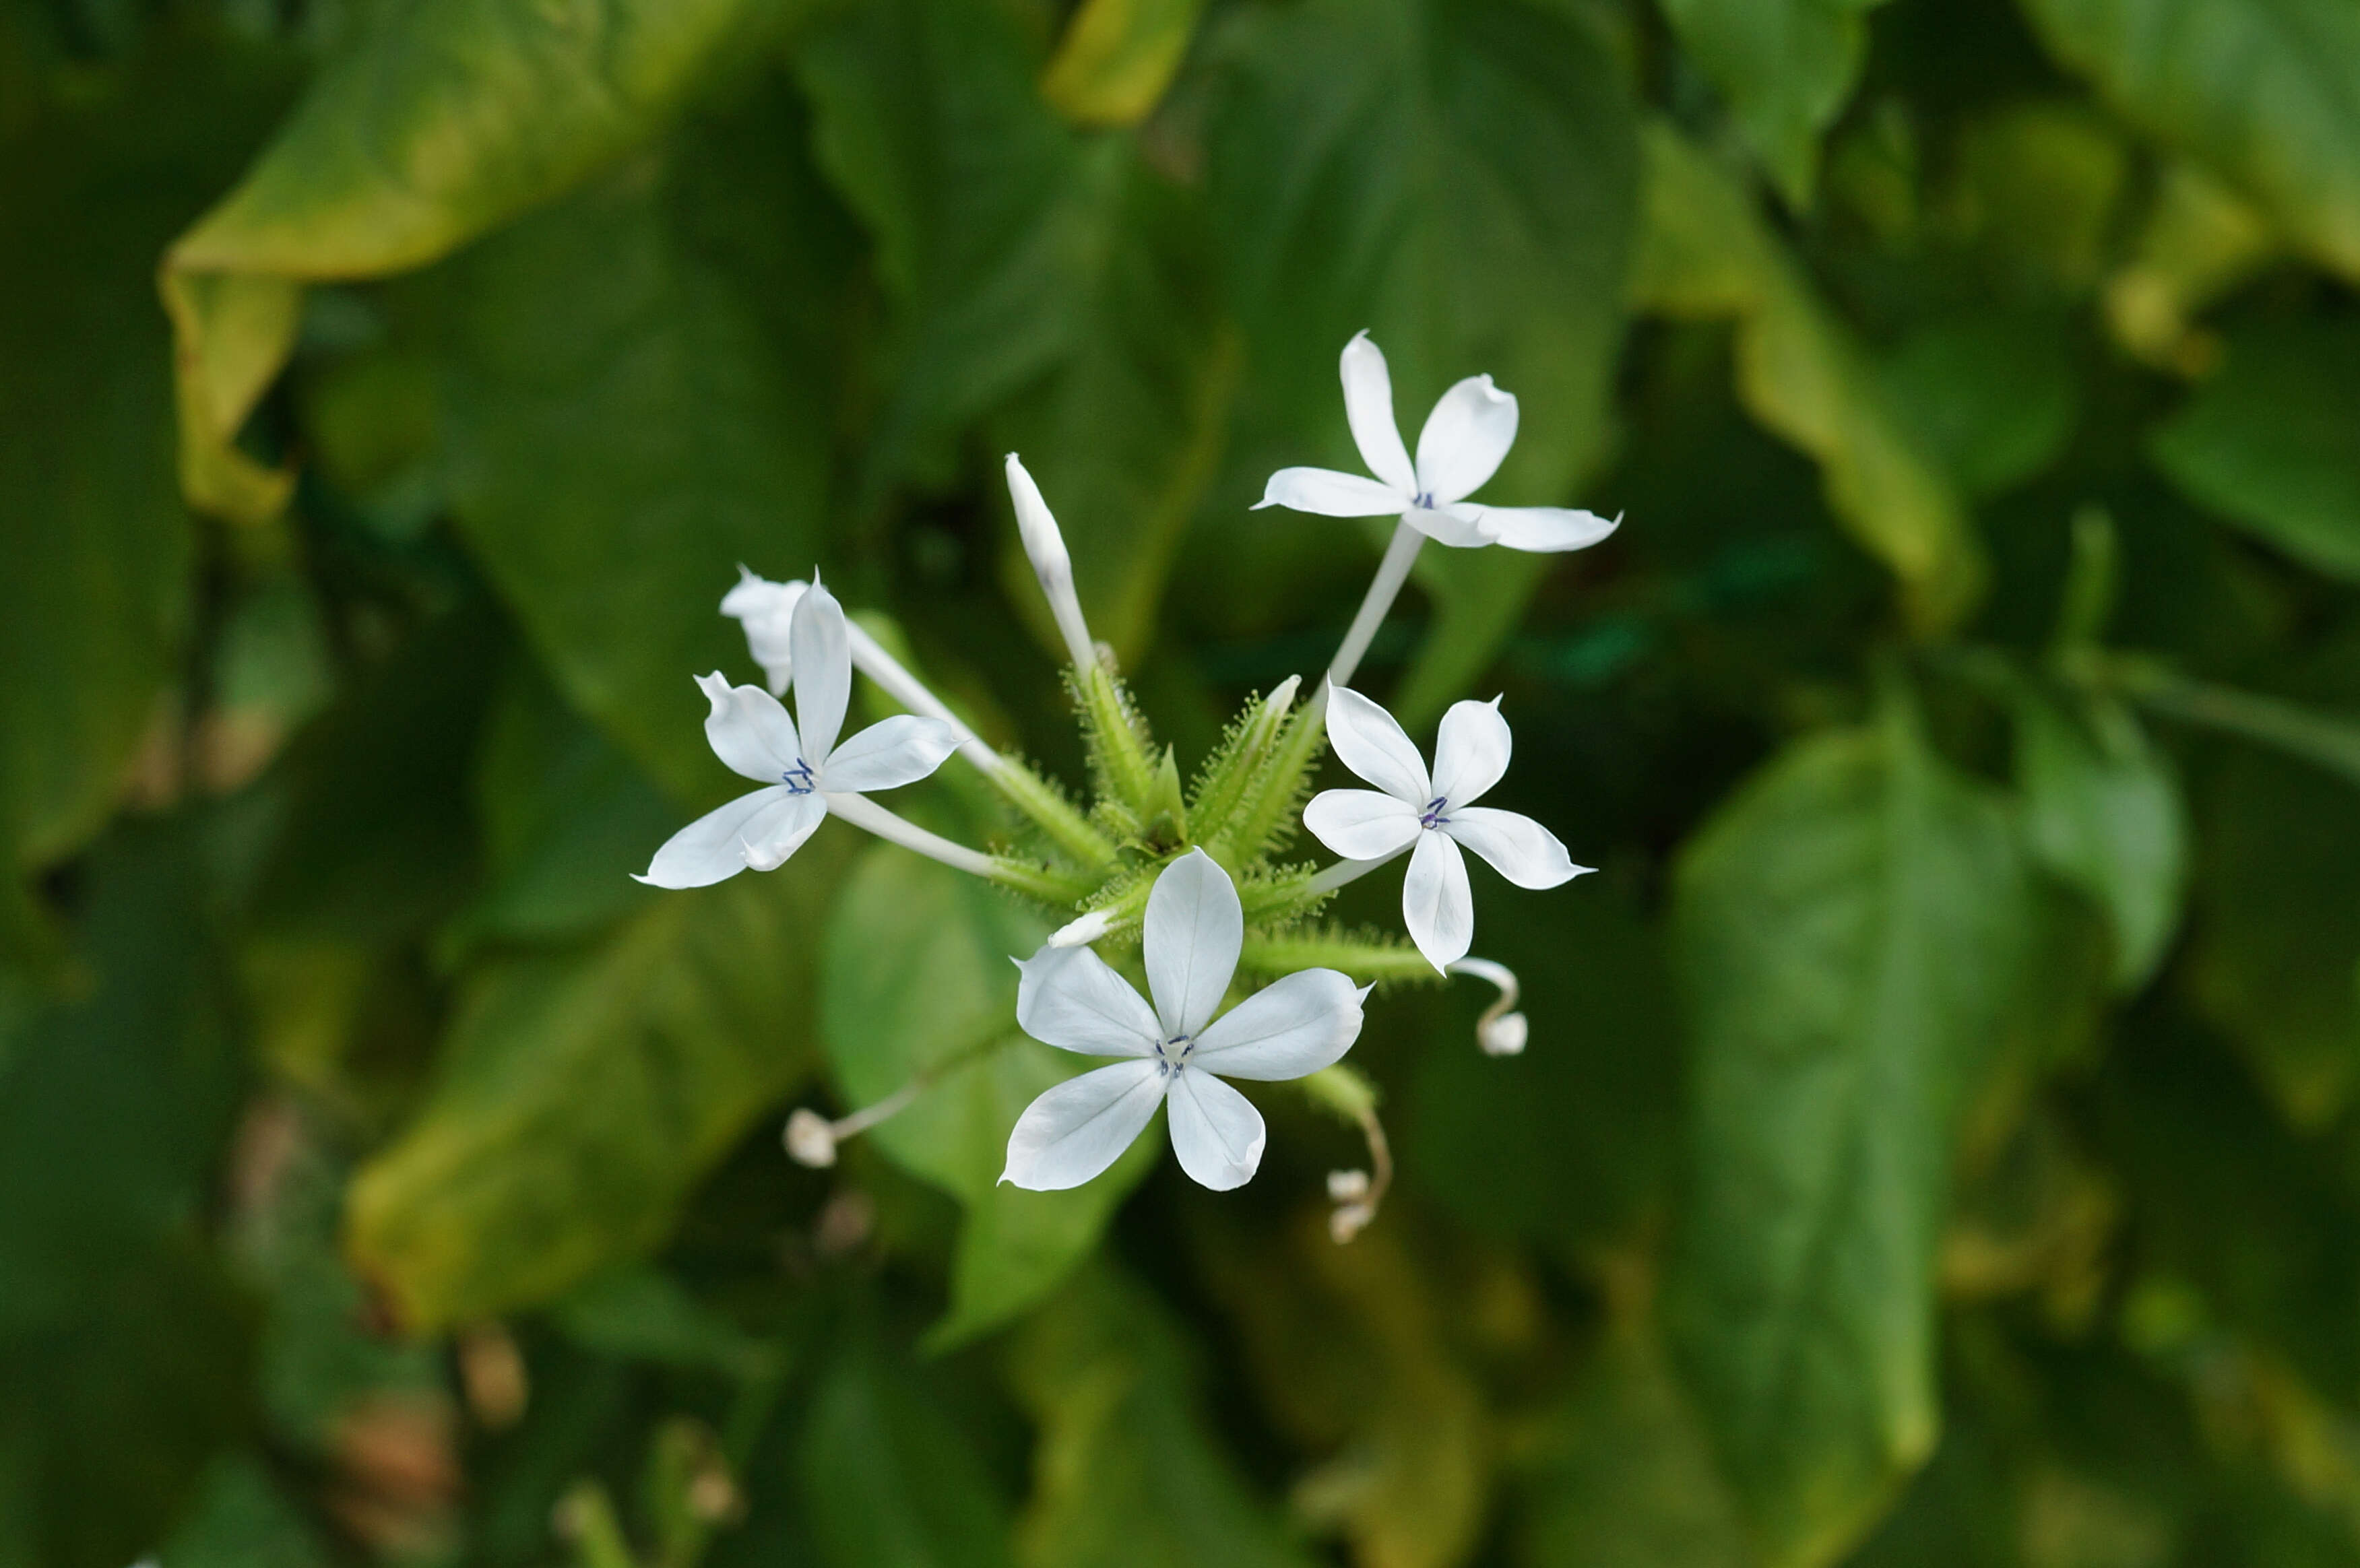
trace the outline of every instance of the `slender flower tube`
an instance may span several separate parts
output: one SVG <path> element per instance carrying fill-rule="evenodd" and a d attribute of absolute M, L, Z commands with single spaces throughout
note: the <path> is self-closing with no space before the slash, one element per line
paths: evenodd
<path fill-rule="evenodd" d="M 1326 716 L 1328 735 L 1340 762 L 1378 789 L 1325 790 L 1308 802 L 1303 824 L 1329 849 L 1351 861 L 1378 862 L 1409 850 L 1411 857 L 1404 891 L 1404 919 L 1413 942 L 1438 972 L 1465 957 L 1473 936 L 1472 898 L 1460 846 L 1473 850 L 1518 887 L 1554 887 L 1591 868 L 1574 866 L 1561 842 L 1528 816 L 1470 805 L 1504 775 L 1512 751 L 1511 733 L 1496 704 L 1466 701 L 1452 705 L 1440 724 L 1433 774 L 1392 714 L 1355 691 L 1335 688 Z"/>
<path fill-rule="evenodd" d="M 954 730 L 934 718 L 905 714 L 886 720 L 838 743 L 849 695 L 851 670 L 845 618 L 834 597 L 814 581 L 792 609 L 789 636 L 797 713 L 792 720 L 776 697 L 754 685 L 731 686 L 718 671 L 697 681 L 712 705 L 705 729 L 716 754 L 733 770 L 766 784 L 684 827 L 658 850 L 642 881 L 672 889 L 715 884 L 748 868 L 769 871 L 786 862 L 834 809 L 847 816 L 870 803 L 858 798 L 867 791 L 900 787 L 930 775 L 958 744 Z"/>
<path fill-rule="evenodd" d="M 1028 1035 L 1068 1051 L 1125 1059 L 1066 1081 L 1033 1100 L 1011 1130 L 1002 1181 L 1039 1192 L 1076 1187 L 1104 1171 L 1142 1132 L 1159 1105 L 1168 1105 L 1172 1144 L 1185 1171 L 1208 1189 L 1228 1190 L 1245 1183 L 1257 1170 L 1267 1135 L 1261 1114 L 1223 1078 L 1271 1081 L 1301 1078 L 1339 1061 L 1359 1036 L 1366 989 L 1333 969 L 1313 968 L 1289 975 L 1217 1018 L 1242 949 L 1243 907 L 1227 872 L 1198 849 L 1167 866 L 1149 895 L 1142 945 L 1153 1006 L 1088 947 L 1047 948 L 1022 962 L 1017 1019 Z"/>
<path fill-rule="evenodd" d="M 1037 485 L 1014 452 L 1005 459 L 1005 474 L 1023 547 L 1040 582 L 1076 670 L 1087 671 L 1098 661 L 1096 646 L 1087 629 L 1074 584 L 1070 557 L 1058 527 Z"/>
<path fill-rule="evenodd" d="M 1465 498 L 1491 477 L 1513 442 L 1519 419 L 1516 398 L 1496 387 L 1488 375 L 1464 378 L 1447 391 L 1425 421 L 1414 464 L 1395 423 L 1388 368 L 1382 354 L 1364 331 L 1345 346 L 1340 367 L 1348 419 L 1356 443 L 1373 477 L 1298 466 L 1273 474 L 1259 506 L 1282 506 L 1299 511 L 1336 517 L 1396 517 L 1417 532 L 1448 546 L 1469 548 L 1497 544 L 1525 551 L 1554 552 L 1584 549 L 1609 535 L 1618 524 L 1585 511 L 1554 507 L 1504 507 L 1469 503 Z"/>
<path fill-rule="evenodd" d="M 1528 1021 L 1524 1014 L 1516 1010 L 1521 988 L 1516 975 L 1504 965 L 1490 960 L 1470 957 L 1451 963 L 1447 969 L 1451 975 L 1468 975 L 1492 983 L 1500 994 L 1477 1019 L 1476 1033 L 1479 1047 L 1489 1056 L 1512 1056 L 1523 1053 L 1528 1040 Z"/>

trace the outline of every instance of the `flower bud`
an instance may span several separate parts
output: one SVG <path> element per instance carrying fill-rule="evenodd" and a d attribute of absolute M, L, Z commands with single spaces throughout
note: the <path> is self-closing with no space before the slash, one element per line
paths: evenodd
<path fill-rule="evenodd" d="M 1367 1172 L 1357 1169 L 1329 1171 L 1327 1181 L 1328 1190 L 1331 1201 L 1340 1203 L 1357 1203 L 1365 1199 L 1369 1192 L 1370 1181 Z"/>
<path fill-rule="evenodd" d="M 1518 1055 L 1525 1049 L 1528 1037 L 1528 1020 L 1522 1012 L 1509 1012 L 1496 1018 L 1488 1018 L 1479 1022 L 1477 1031 L 1479 1046 L 1487 1054 L 1497 1057 Z"/>
<path fill-rule="evenodd" d="M 833 1166 L 836 1159 L 836 1141 L 832 1123 L 806 1106 L 793 1111 L 785 1124 L 782 1139 L 786 1151 L 795 1162 L 809 1168 L 819 1169 Z"/>
<path fill-rule="evenodd" d="M 1101 660 L 1098 649 L 1089 636 L 1075 589 L 1070 557 L 1056 523 L 1037 485 L 1014 452 L 1005 461 L 1006 478 L 1023 547 L 1041 584 L 1076 671 L 1084 672 Z"/>
<path fill-rule="evenodd" d="M 1109 909 L 1092 910 L 1050 934 L 1043 944 L 1047 948 L 1066 948 L 1085 946 L 1107 935 L 1115 923 L 1115 916 Z"/>

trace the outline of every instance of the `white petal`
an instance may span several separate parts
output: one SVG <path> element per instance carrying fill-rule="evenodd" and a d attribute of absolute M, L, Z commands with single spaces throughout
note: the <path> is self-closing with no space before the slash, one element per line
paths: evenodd
<path fill-rule="evenodd" d="M 1136 990 L 1093 951 L 1086 947 L 1043 948 L 1032 959 L 1016 961 L 1021 975 L 1016 1012 L 1020 1027 L 1034 1039 L 1065 1051 L 1098 1056 L 1143 1056 L 1152 1054 L 1162 1037 L 1156 1015 Z"/>
<path fill-rule="evenodd" d="M 1431 784 L 1423 758 L 1392 715 L 1375 702 L 1349 688 L 1331 688 L 1326 720 L 1328 735 L 1338 759 L 1356 775 L 1387 793 L 1421 810 L 1434 798 Z"/>
<path fill-rule="evenodd" d="M 827 815 L 826 804 L 817 792 L 808 791 L 791 793 L 748 821 L 740 830 L 741 853 L 748 868 L 767 872 L 780 867 L 812 835 Z"/>
<path fill-rule="evenodd" d="M 1499 698 L 1487 702 L 1462 701 L 1452 705 L 1440 723 L 1436 745 L 1434 776 L 1435 792 L 1452 811 L 1480 797 L 1502 778 L 1512 757 L 1511 729 L 1498 712 Z"/>
<path fill-rule="evenodd" d="M 1198 1038 L 1187 1065 L 1228 1077 L 1258 1080 L 1283 1080 L 1303 1077 L 1333 1063 L 1346 1053 L 1361 1030 L 1363 989 L 1340 972 L 1317 967 L 1289 975 L 1250 997 L 1207 1028 Z"/>
<path fill-rule="evenodd" d="M 697 678 L 697 684 L 710 701 L 710 710 L 705 726 L 708 741 L 716 756 L 739 775 L 769 784 L 781 784 L 798 763 L 798 742 L 794 726 L 781 703 L 767 691 L 750 685 L 733 686 L 718 672 Z"/>
<path fill-rule="evenodd" d="M 1264 496 L 1256 508 L 1275 505 L 1304 512 L 1338 517 L 1369 517 L 1402 515 L 1409 506 L 1410 497 L 1371 478 L 1318 468 L 1295 467 L 1277 471 L 1268 480 Z"/>
<path fill-rule="evenodd" d="M 1422 953 L 1438 971 L 1465 955 L 1471 944 L 1473 920 L 1470 888 L 1462 856 L 1457 844 L 1441 832 L 1425 832 L 1413 852 L 1404 887 L 1404 919 L 1409 934 Z"/>
<path fill-rule="evenodd" d="M 785 786 L 779 785 L 748 793 L 693 822 L 670 838 L 656 853 L 646 875 L 637 879 L 657 887 L 677 889 L 703 887 L 722 881 L 746 868 L 740 833 L 753 818 L 781 799 L 792 798 Z"/>
<path fill-rule="evenodd" d="M 1438 508 L 1417 507 L 1403 513 L 1403 520 L 1438 543 L 1454 548 L 1479 548 L 1497 542 L 1491 531 L 1481 520 L 1482 508 L 1463 502 Z"/>
<path fill-rule="evenodd" d="M 1591 868 L 1575 866 L 1564 844 L 1539 822 L 1520 813 L 1480 807 L 1453 810 L 1440 830 L 1482 857 L 1509 880 L 1523 887 L 1540 889 L 1557 886 Z"/>
<path fill-rule="evenodd" d="M 841 606 L 824 586 L 814 581 L 796 607 L 791 630 L 797 724 L 801 735 L 803 755 L 814 768 L 822 765 L 835 747 L 848 702 L 851 674 L 847 634 Z"/>
<path fill-rule="evenodd" d="M 1458 382 L 1437 402 L 1422 430 L 1415 463 L 1419 491 L 1445 506 L 1461 500 L 1492 476 L 1513 443 L 1517 430 L 1518 405 L 1513 396 L 1496 389 L 1490 376 L 1477 376 Z"/>
<path fill-rule="evenodd" d="M 1185 1068 L 1174 1074 L 1168 1094 L 1170 1133 L 1175 1151 L 1185 1171 L 1202 1185 L 1216 1191 L 1228 1191 L 1246 1183 L 1257 1171 L 1266 1142 L 1266 1127 L 1259 1111 L 1238 1091 L 1206 1072 Z"/>
<path fill-rule="evenodd" d="M 1391 795 L 1372 790 L 1333 789 L 1321 792 L 1307 804 L 1303 814 L 1304 826 L 1329 850 L 1350 860 L 1375 860 L 1390 855 L 1407 846 L 1419 831 L 1419 809 Z"/>
<path fill-rule="evenodd" d="M 820 773 L 822 789 L 839 792 L 861 792 L 898 788 L 931 775 L 960 745 L 957 731 L 937 719 L 904 714 L 884 720 L 856 734 L 830 753 Z"/>
<path fill-rule="evenodd" d="M 1349 423 L 1356 443 L 1371 474 L 1398 493 L 1415 494 L 1415 474 L 1396 421 L 1387 365 L 1381 352 L 1364 331 L 1354 337 L 1342 351 L 1340 371 Z"/>
<path fill-rule="evenodd" d="M 1584 549 L 1603 539 L 1619 526 L 1620 517 L 1610 520 L 1586 511 L 1554 507 L 1498 507 L 1462 503 L 1453 511 L 1469 515 L 1500 544 L 1521 551 L 1558 552 Z"/>
<path fill-rule="evenodd" d="M 763 579 L 740 566 L 741 579 L 720 602 L 721 614 L 740 620 L 752 657 L 764 669 L 769 691 L 774 695 L 784 695 L 792 676 L 792 648 L 790 638 L 792 611 L 809 585 L 802 581 L 777 583 Z"/>
<path fill-rule="evenodd" d="M 1001 1181 L 1032 1191 L 1056 1191 L 1078 1186 L 1104 1171 L 1137 1138 L 1164 1097 L 1165 1082 L 1156 1062 L 1131 1061 L 1082 1073 L 1043 1093 L 1026 1108 L 1011 1132 Z"/>
<path fill-rule="evenodd" d="M 1142 950 L 1155 1009 L 1167 1039 L 1196 1035 L 1213 1017 L 1233 975 L 1242 947 L 1242 905 L 1228 873 L 1199 848 L 1173 862 L 1161 873 L 1149 896 L 1143 920 Z"/>

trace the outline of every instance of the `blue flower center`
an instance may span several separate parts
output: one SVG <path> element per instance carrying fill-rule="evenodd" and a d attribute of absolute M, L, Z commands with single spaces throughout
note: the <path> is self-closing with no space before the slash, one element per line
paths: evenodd
<path fill-rule="evenodd" d="M 782 773 L 782 781 L 793 795 L 805 795 L 814 792 L 816 787 L 814 770 L 798 756 L 794 765 Z"/>
<path fill-rule="evenodd" d="M 1448 802 L 1445 798 L 1437 797 L 1428 803 L 1419 819 L 1420 827 L 1426 829 L 1435 829 L 1446 824 L 1450 820 L 1445 813 Z"/>
<path fill-rule="evenodd" d="M 1194 1049 L 1194 1038 L 1187 1035 L 1179 1035 L 1156 1042 L 1154 1051 L 1159 1073 L 1167 1077 L 1185 1065 Z"/>
<path fill-rule="evenodd" d="M 1416 508 L 1426 510 L 1437 510 L 1434 495 L 1429 491 L 1422 491 L 1414 497 L 1414 505 Z"/>

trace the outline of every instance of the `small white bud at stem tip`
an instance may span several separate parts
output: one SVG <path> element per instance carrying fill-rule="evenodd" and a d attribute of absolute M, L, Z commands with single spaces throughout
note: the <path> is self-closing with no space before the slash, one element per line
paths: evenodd
<path fill-rule="evenodd" d="M 1371 1184 L 1367 1171 L 1358 1170 L 1340 1170 L 1328 1172 L 1328 1190 L 1331 1201 L 1340 1203 L 1355 1203 L 1366 1198 Z"/>
<path fill-rule="evenodd" d="M 1062 927 L 1046 939 L 1044 946 L 1050 948 L 1068 948 L 1085 946 L 1108 934 L 1117 922 L 1111 911 L 1100 909 L 1089 912 Z"/>
<path fill-rule="evenodd" d="M 833 1127 L 828 1120 L 808 1108 L 799 1108 L 791 1114 L 783 1130 L 782 1140 L 788 1155 L 798 1163 L 808 1168 L 822 1169 L 833 1166 L 836 1160 L 836 1141 Z"/>
<path fill-rule="evenodd" d="M 1098 650 L 1089 635 L 1075 589 L 1070 557 L 1057 525 L 1038 487 L 1015 452 L 1006 456 L 1006 476 L 1022 545 L 1041 583 L 1076 670 L 1087 670 L 1099 661 Z"/>
<path fill-rule="evenodd" d="M 1501 994 L 1479 1018 L 1476 1027 L 1477 1043 L 1485 1053 L 1498 1058 L 1521 1054 L 1528 1041 L 1529 1028 L 1527 1017 L 1515 1009 L 1520 997 L 1520 985 L 1513 972 L 1494 961 L 1470 957 L 1453 962 L 1447 971 L 1452 975 L 1465 975 L 1494 984 Z"/>

